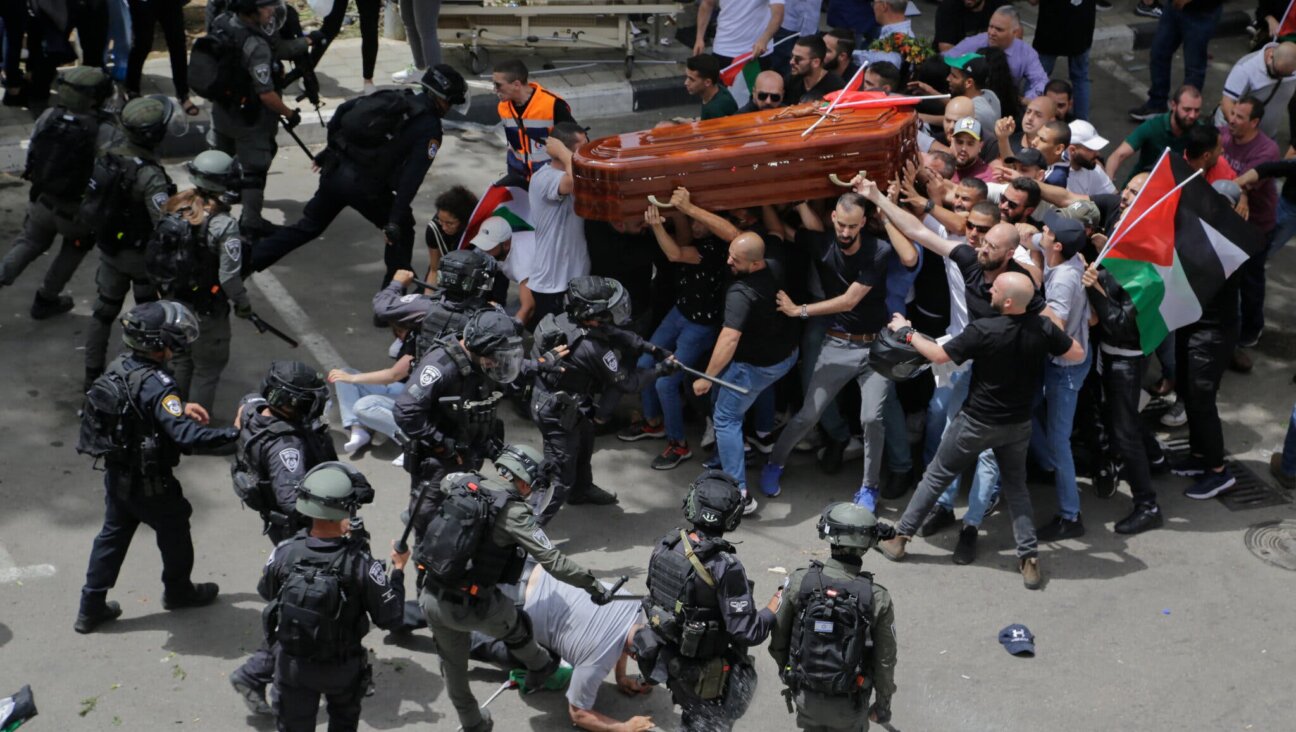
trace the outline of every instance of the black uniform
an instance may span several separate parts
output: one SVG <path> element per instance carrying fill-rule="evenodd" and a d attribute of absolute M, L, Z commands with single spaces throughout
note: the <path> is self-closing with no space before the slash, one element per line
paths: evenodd
<path fill-rule="evenodd" d="M 306 206 L 301 219 L 257 243 L 254 249 L 253 268 L 258 271 L 265 269 L 292 251 L 321 235 L 344 208 L 351 207 L 384 232 L 398 230 L 398 236 L 384 248 L 385 273 L 379 286 L 385 286 L 398 269 L 411 269 L 414 219 L 410 204 L 424 180 L 440 146 L 443 134 L 440 117 L 428 97 L 423 109 L 405 121 L 395 138 L 379 148 L 365 148 L 347 144 L 340 133 L 341 120 L 364 96 L 342 104 L 329 122 L 329 148 L 317 158 L 321 168 L 320 186 Z M 409 103 L 416 106 L 423 98 L 417 97 Z"/>
<path fill-rule="evenodd" d="M 654 548 L 647 579 L 649 595 L 643 602 L 658 648 L 650 653 L 639 647 L 640 663 L 651 683 L 666 683 L 672 691 L 674 702 L 682 707 L 681 730 L 688 732 L 712 732 L 728 730 L 745 712 L 754 694 L 757 680 L 753 663 L 746 649 L 764 641 L 774 627 L 775 615 L 767 608 L 757 609 L 744 568 L 729 542 L 698 529 L 685 535 L 697 560 L 706 571 L 705 577 L 686 556 L 681 529 L 661 537 Z M 682 610 L 677 614 L 672 609 L 682 602 Z"/>
<path fill-rule="evenodd" d="M 554 495 L 540 520 L 547 524 L 572 494 L 588 490 L 593 486 L 591 462 L 594 434 L 591 416 L 602 393 L 607 390 L 637 393 L 663 373 L 656 367 L 636 369 L 639 356 L 656 348 L 635 333 L 610 325 L 586 328 L 577 324 L 566 314 L 559 314 L 550 321 L 547 317 L 537 328 L 537 343 L 541 342 L 549 321 L 562 331 L 570 352 L 562 359 L 562 370 L 538 370 L 535 361 L 524 362 L 524 371 L 536 372 L 530 412 L 542 435 L 544 456 L 560 467 L 560 474 L 553 487 Z"/>
<path fill-rule="evenodd" d="M 373 559 L 364 545 L 350 538 L 315 538 L 304 531 L 278 545 L 266 565 L 257 590 L 266 601 L 280 600 L 280 592 L 298 564 L 309 562 L 317 566 L 334 565 L 341 577 L 341 602 L 334 625 L 337 638 L 331 642 L 317 643 L 311 657 L 293 655 L 281 646 L 276 646 L 275 674 L 277 726 L 281 732 L 315 729 L 320 695 L 325 696 L 330 719 L 329 730 L 338 732 L 357 729 L 362 698 L 367 686 L 367 654 L 361 643 L 369 628 L 369 619 L 380 628 L 391 629 L 401 624 L 405 596 L 403 570 L 393 569 L 389 577 L 382 563 Z M 282 612 L 282 602 L 275 602 L 267 612 Z"/>
<path fill-rule="evenodd" d="M 205 427 L 183 415 L 184 406 L 171 377 L 159 363 L 130 352 L 115 359 L 108 370 L 125 378 L 136 411 L 126 432 L 130 440 L 120 456 L 105 458 L 105 516 L 103 526 L 93 545 L 81 598 L 81 613 L 88 615 L 104 614 L 107 591 L 114 586 L 136 528 L 142 523 L 155 530 L 163 564 L 164 599 L 178 604 L 195 591 L 190 576 L 193 565 L 193 550 L 189 521 L 192 510 L 172 472 L 182 452 L 216 448 L 232 442 L 237 436 L 235 429 Z"/>

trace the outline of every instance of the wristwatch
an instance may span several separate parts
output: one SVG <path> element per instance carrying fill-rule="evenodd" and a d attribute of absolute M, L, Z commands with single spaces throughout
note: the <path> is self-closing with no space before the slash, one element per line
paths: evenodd
<path fill-rule="evenodd" d="M 800 318 L 804 320 L 804 319 L 808 319 L 807 305 L 800 305 Z"/>
<path fill-rule="evenodd" d="M 923 210 L 924 215 L 929 215 L 935 206 L 933 199 L 927 199 L 926 203 Z"/>

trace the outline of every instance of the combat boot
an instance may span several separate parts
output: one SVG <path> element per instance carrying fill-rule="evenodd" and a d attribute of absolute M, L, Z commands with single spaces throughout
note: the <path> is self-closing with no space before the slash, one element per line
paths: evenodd
<path fill-rule="evenodd" d="M 213 604 L 219 592 L 219 586 L 215 583 L 198 583 L 193 585 L 193 589 L 185 596 L 176 598 L 163 594 L 162 603 L 165 610 L 174 610 L 193 607 L 201 607 Z"/>
<path fill-rule="evenodd" d="M 523 680 L 524 689 L 527 694 L 541 689 L 547 680 L 556 673 L 561 666 L 561 658 L 556 654 L 550 652 L 550 659 L 548 663 L 540 669 L 529 669 L 526 674 Z"/>
<path fill-rule="evenodd" d="M 585 504 L 600 505 L 609 505 L 619 503 L 616 494 L 606 491 L 591 483 L 587 488 L 575 490 L 568 496 L 567 503 L 573 505 Z"/>
<path fill-rule="evenodd" d="M 492 718 L 488 709 L 483 708 L 480 711 L 482 718 L 480 722 L 470 727 L 463 727 L 464 732 L 492 732 L 494 726 Z"/>
<path fill-rule="evenodd" d="M 44 320 L 70 311 L 74 306 L 73 298 L 67 295 L 59 295 L 53 298 L 46 298 L 38 290 L 29 313 L 34 320 Z"/>
<path fill-rule="evenodd" d="M 108 601 L 101 611 L 93 613 L 79 612 L 73 628 L 78 634 L 87 634 L 93 632 L 97 627 L 105 622 L 114 620 L 122 615 L 120 604 L 114 601 Z"/>
<path fill-rule="evenodd" d="M 229 680 L 233 688 L 240 696 L 251 713 L 260 716 L 273 716 L 273 710 L 266 701 L 264 689 L 259 689 L 245 681 L 237 672 L 230 673 Z"/>

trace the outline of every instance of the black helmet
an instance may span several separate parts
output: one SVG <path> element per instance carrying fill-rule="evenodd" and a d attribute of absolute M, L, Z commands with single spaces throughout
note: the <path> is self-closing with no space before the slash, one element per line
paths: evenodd
<path fill-rule="evenodd" d="M 477 312 L 470 317 L 464 329 L 464 345 L 471 354 L 479 360 L 479 365 L 489 378 L 501 384 L 510 383 L 515 380 L 520 372 L 523 349 L 523 341 L 516 321 L 500 310 L 489 308 Z"/>
<path fill-rule="evenodd" d="M 290 410 L 296 419 L 306 422 L 315 420 L 322 414 L 328 395 L 328 389 L 323 375 L 304 363 L 296 361 L 273 361 L 262 383 L 260 392 L 270 407 L 280 410 Z"/>
<path fill-rule="evenodd" d="M 466 102 L 467 86 L 465 81 L 461 74 L 449 65 L 443 64 L 437 64 L 426 71 L 420 81 L 421 85 L 431 94 L 447 102 L 452 106 L 461 105 Z"/>
<path fill-rule="evenodd" d="M 868 358 L 869 366 L 876 372 L 893 381 L 906 381 L 915 377 L 930 367 L 930 361 L 919 353 L 912 345 L 903 341 L 900 335 L 889 328 L 883 328 L 870 348 Z M 915 332 L 913 337 L 923 337 Z"/>
<path fill-rule="evenodd" d="M 566 312 L 578 321 L 594 320 L 622 325 L 627 324 L 631 318 L 631 305 L 629 296 L 624 287 L 615 279 L 597 276 L 576 277 L 570 281 L 565 303 Z"/>
<path fill-rule="evenodd" d="M 447 295 L 453 300 L 463 300 L 475 297 L 485 299 L 492 289 L 497 266 L 495 259 L 476 249 L 461 249 L 450 252 L 442 257 L 438 265 L 438 286 L 444 289 Z"/>
<path fill-rule="evenodd" d="M 877 530 L 878 522 L 876 516 L 865 507 L 849 502 L 838 502 L 827 505 L 822 513 L 817 526 L 819 537 L 838 549 L 862 555 L 877 542 L 878 536 Z"/>
<path fill-rule="evenodd" d="M 131 309 L 121 320 L 124 344 L 134 351 L 144 353 L 158 352 L 168 348 L 174 353 L 183 353 L 200 336 L 197 318 L 187 306 L 178 302 L 165 300 L 140 304 Z"/>
<path fill-rule="evenodd" d="M 297 487 L 296 511 L 308 517 L 338 521 L 348 518 L 358 506 L 372 502 L 375 494 L 369 482 L 359 470 L 348 464 L 336 461 L 329 461 L 317 465 L 307 472 Z"/>
<path fill-rule="evenodd" d="M 706 470 L 692 483 L 683 503 L 685 518 L 696 527 L 713 529 L 723 532 L 728 532 L 736 529 L 742 518 L 744 499 L 741 488 L 735 478 L 721 470 Z"/>

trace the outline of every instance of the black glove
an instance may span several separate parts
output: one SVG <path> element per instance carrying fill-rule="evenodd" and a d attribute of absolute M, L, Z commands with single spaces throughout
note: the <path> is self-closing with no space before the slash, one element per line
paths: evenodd
<path fill-rule="evenodd" d="M 894 525 L 888 523 L 880 522 L 876 526 L 875 531 L 876 535 L 879 540 L 889 540 L 894 538 L 897 534 Z"/>
<path fill-rule="evenodd" d="M 307 37 L 310 41 L 312 46 L 321 47 L 328 46 L 329 40 L 320 30 L 313 30 L 307 34 Z"/>
<path fill-rule="evenodd" d="M 609 590 L 605 589 L 597 592 L 592 591 L 589 593 L 592 602 L 598 606 L 604 606 L 613 601 L 613 595 Z"/>
<path fill-rule="evenodd" d="M 401 227 L 395 223 L 389 223 L 382 227 L 382 230 L 388 244 L 394 245 L 400 241 L 401 235 Z"/>
<path fill-rule="evenodd" d="M 455 454 L 457 444 L 453 438 L 445 438 L 443 441 L 435 445 L 432 451 L 434 456 L 439 458 L 451 456 Z"/>
<path fill-rule="evenodd" d="M 870 716 L 876 720 L 879 724 L 885 724 L 889 722 L 892 716 L 889 703 L 884 704 L 879 701 L 871 705 Z"/>
<path fill-rule="evenodd" d="M 678 361 L 671 359 L 667 359 L 659 362 L 655 365 L 654 370 L 655 374 L 660 377 L 672 374 L 680 370 L 681 366 Z"/>
<path fill-rule="evenodd" d="M 299 109 L 293 109 L 289 115 L 283 118 L 287 129 L 292 130 L 301 123 L 302 119 Z"/>
<path fill-rule="evenodd" d="M 544 373 L 559 373 L 564 370 L 560 362 L 560 357 L 552 350 L 541 355 L 537 362 L 537 369 Z"/>
<path fill-rule="evenodd" d="M 663 359 L 672 355 L 671 352 L 658 345 L 645 341 L 644 352 L 650 354 L 659 359 Z"/>

